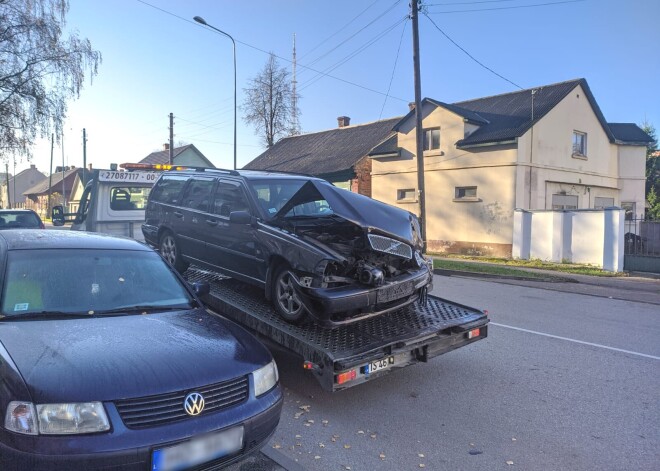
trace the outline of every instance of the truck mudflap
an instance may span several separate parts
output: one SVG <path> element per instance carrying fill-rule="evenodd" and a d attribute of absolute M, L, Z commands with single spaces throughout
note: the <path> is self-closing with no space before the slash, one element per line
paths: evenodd
<path fill-rule="evenodd" d="M 434 357 L 488 337 L 488 318 L 483 311 L 429 295 L 426 304 L 415 303 L 400 309 L 354 323 L 333 328 L 325 327 L 312 321 L 302 325 L 291 325 L 283 320 L 264 297 L 264 290 L 211 272 L 192 267 L 183 276 L 190 282 L 209 282 L 211 292 L 203 299 L 210 309 L 246 327 L 261 338 L 285 347 L 301 356 L 305 368 L 311 370 L 323 388 L 329 391 L 336 391 L 360 384 L 411 364 L 428 361 Z"/>

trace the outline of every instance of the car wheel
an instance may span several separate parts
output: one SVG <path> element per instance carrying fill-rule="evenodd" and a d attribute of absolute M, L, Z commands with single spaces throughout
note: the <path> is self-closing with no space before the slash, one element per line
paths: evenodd
<path fill-rule="evenodd" d="M 293 324 L 300 324 L 307 318 L 307 312 L 303 305 L 294 288 L 294 282 L 289 272 L 289 267 L 285 265 L 280 265 L 277 269 L 274 276 L 272 286 L 272 300 L 278 314 L 286 321 Z"/>
<path fill-rule="evenodd" d="M 183 261 L 177 244 L 173 233 L 167 232 L 162 235 L 160 241 L 159 248 L 161 256 L 172 266 L 179 272 L 182 273 L 188 268 L 189 264 Z"/>

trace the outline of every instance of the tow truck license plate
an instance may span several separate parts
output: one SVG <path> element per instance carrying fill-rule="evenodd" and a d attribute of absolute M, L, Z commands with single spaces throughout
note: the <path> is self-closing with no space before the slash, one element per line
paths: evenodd
<path fill-rule="evenodd" d="M 365 366 L 365 374 L 369 374 L 389 368 L 394 362 L 394 358 L 390 356 L 370 363 Z"/>
<path fill-rule="evenodd" d="M 243 447 L 244 426 L 240 426 L 220 432 L 196 438 L 170 447 L 154 450 L 152 458 L 152 471 L 170 471 L 187 469 L 238 451 Z"/>

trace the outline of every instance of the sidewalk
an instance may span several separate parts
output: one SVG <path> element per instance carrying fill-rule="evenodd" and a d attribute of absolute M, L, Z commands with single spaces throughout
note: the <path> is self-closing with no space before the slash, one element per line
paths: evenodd
<path fill-rule="evenodd" d="M 571 281 L 551 281 L 474 273 L 449 270 L 434 270 L 437 276 L 455 276 L 473 278 L 482 278 L 494 282 L 572 293 L 654 304 L 660 305 L 660 276 L 655 274 L 635 273 L 627 277 L 604 277 L 574 274 L 530 268 L 512 267 L 519 270 L 540 273 L 563 278 Z M 501 265 L 469 260 L 460 260 L 462 261 L 497 266 Z M 455 260 L 448 257 L 447 260 Z M 443 257 L 433 257 L 441 259 Z"/>

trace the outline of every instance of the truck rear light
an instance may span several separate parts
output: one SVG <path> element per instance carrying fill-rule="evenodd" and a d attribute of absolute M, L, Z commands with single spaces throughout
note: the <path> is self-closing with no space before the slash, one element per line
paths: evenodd
<path fill-rule="evenodd" d="M 478 337 L 480 334 L 480 329 L 478 328 L 476 329 L 474 329 L 468 332 L 468 336 L 467 334 L 468 339 L 470 339 Z"/>
<path fill-rule="evenodd" d="M 356 369 L 354 369 L 340 374 L 336 376 L 336 383 L 338 384 L 342 384 L 355 379 L 357 377 L 357 373 Z"/>

